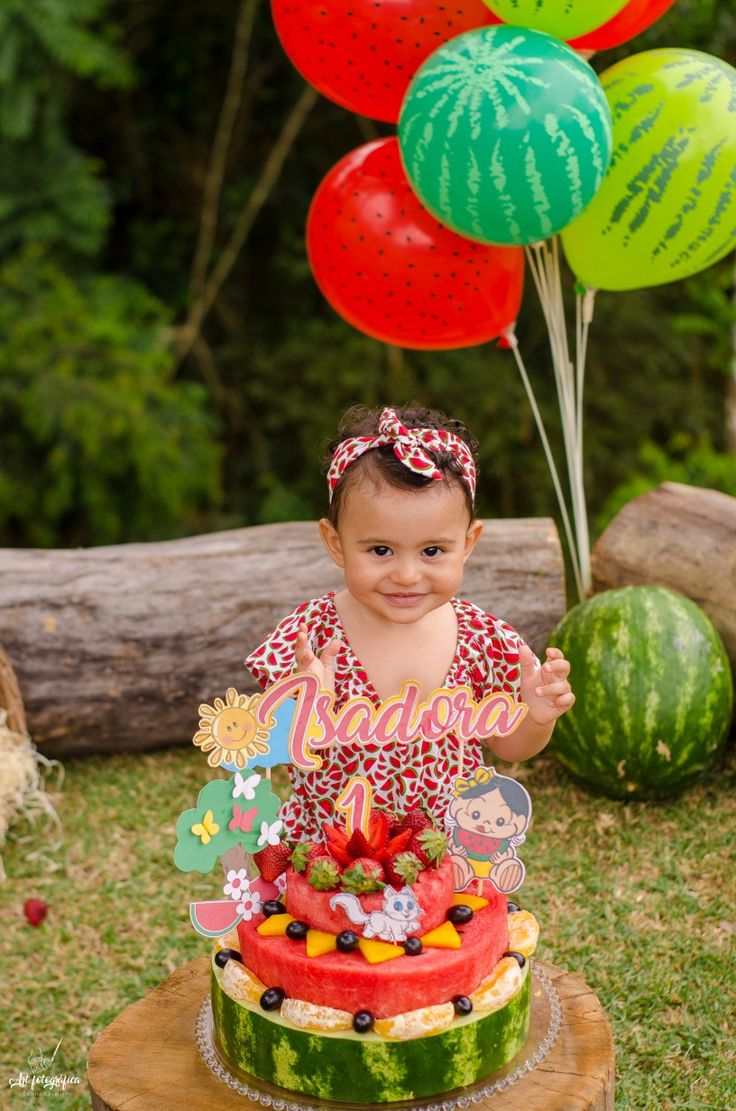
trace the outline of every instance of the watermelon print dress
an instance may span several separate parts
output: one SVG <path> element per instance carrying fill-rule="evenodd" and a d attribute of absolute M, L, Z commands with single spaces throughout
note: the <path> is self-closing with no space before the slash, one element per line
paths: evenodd
<path fill-rule="evenodd" d="M 318 838 L 322 823 L 333 819 L 334 802 L 351 776 L 364 775 L 374 787 L 373 804 L 401 812 L 421 804 L 442 824 L 456 777 L 462 774 L 459 764 L 460 745 L 452 733 L 438 742 L 419 741 L 409 746 L 347 745 L 321 751 L 323 763 L 318 770 L 309 772 L 289 766 L 294 792 L 280 810 L 291 840 Z M 381 701 L 344 635 L 334 600 L 335 591 L 303 603 L 287 616 L 243 662 L 263 688 L 293 673 L 295 666 L 294 651 L 299 624 L 306 623 L 313 649 L 318 655 L 334 636 L 343 641 L 336 660 L 335 683 L 335 709 L 341 708 L 352 696 L 366 696 L 379 707 Z M 493 692 L 506 692 L 518 700 L 520 683 L 519 648 L 523 641 L 513 628 L 467 601 L 455 598 L 450 601 L 456 612 L 458 628 L 456 652 L 444 683 L 449 689 L 468 684 L 476 701 Z M 463 766 L 466 773 L 484 761 L 481 742 L 466 742 Z"/>

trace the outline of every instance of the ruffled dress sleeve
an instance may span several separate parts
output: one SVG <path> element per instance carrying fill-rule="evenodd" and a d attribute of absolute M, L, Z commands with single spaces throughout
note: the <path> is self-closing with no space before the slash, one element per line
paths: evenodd
<path fill-rule="evenodd" d="M 319 653 L 332 635 L 326 619 L 329 609 L 329 595 L 302 603 L 283 619 L 258 647 L 245 657 L 244 663 L 264 690 L 277 681 L 293 673 L 296 665 L 295 654 L 296 640 L 300 624 L 306 623 L 314 650 Z"/>
<path fill-rule="evenodd" d="M 473 687 L 475 697 L 479 699 L 491 693 L 502 691 L 511 695 L 517 701 L 520 697 L 520 677 L 519 654 L 521 646 L 526 643 L 514 628 L 499 618 L 486 613 L 472 603 L 462 602 L 463 612 L 463 642 L 461 646 L 467 662 L 465 680 Z M 535 656 L 537 667 L 539 662 Z"/>

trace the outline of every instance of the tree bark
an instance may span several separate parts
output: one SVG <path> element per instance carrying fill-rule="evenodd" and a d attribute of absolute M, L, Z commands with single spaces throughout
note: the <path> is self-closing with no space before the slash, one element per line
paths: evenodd
<path fill-rule="evenodd" d="M 723 638 L 732 666 L 736 669 L 736 498 L 711 489 L 696 488 L 676 483 L 664 483 L 658 488 L 632 500 L 612 521 L 596 543 L 592 555 L 594 588 L 598 591 L 634 584 L 654 584 L 670 587 L 691 598 L 706 612 Z"/>
<path fill-rule="evenodd" d="M 164 542 L 71 550 L 0 550 L 0 638 L 15 669 L 25 701 L 30 732 L 47 756 L 141 750 L 190 741 L 197 726 L 197 706 L 235 686 L 240 692 L 255 689 L 255 682 L 241 660 L 298 603 L 342 586 L 342 576 L 324 552 L 313 521 L 260 526 Z M 546 518 L 489 522 L 466 572 L 463 595 L 515 625 L 539 650 L 565 609 L 562 553 L 554 524 Z"/>

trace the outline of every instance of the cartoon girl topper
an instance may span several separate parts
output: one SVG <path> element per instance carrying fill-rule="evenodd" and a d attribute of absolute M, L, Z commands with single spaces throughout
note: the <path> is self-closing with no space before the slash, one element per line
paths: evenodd
<path fill-rule="evenodd" d="M 497 773 L 493 767 L 480 766 L 467 778 L 457 778 L 447 817 L 457 891 L 463 891 L 476 878 L 487 878 L 502 894 L 509 894 L 522 884 L 525 873 L 523 862 L 517 857 L 516 846 L 523 842 L 531 817 L 531 802 L 528 792 L 514 779 Z"/>

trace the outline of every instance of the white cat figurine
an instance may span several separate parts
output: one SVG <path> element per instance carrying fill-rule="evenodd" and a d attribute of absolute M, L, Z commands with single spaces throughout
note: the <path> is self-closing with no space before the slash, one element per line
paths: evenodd
<path fill-rule="evenodd" d="M 363 909 L 358 898 L 354 894 L 341 893 L 330 898 L 330 908 L 342 907 L 351 924 L 363 926 L 363 937 L 367 939 L 376 938 L 391 942 L 403 942 L 411 934 L 420 929 L 420 919 L 424 912 L 418 904 L 411 887 L 407 885 L 398 890 L 389 885 L 383 889 L 383 908 L 366 913 Z"/>

